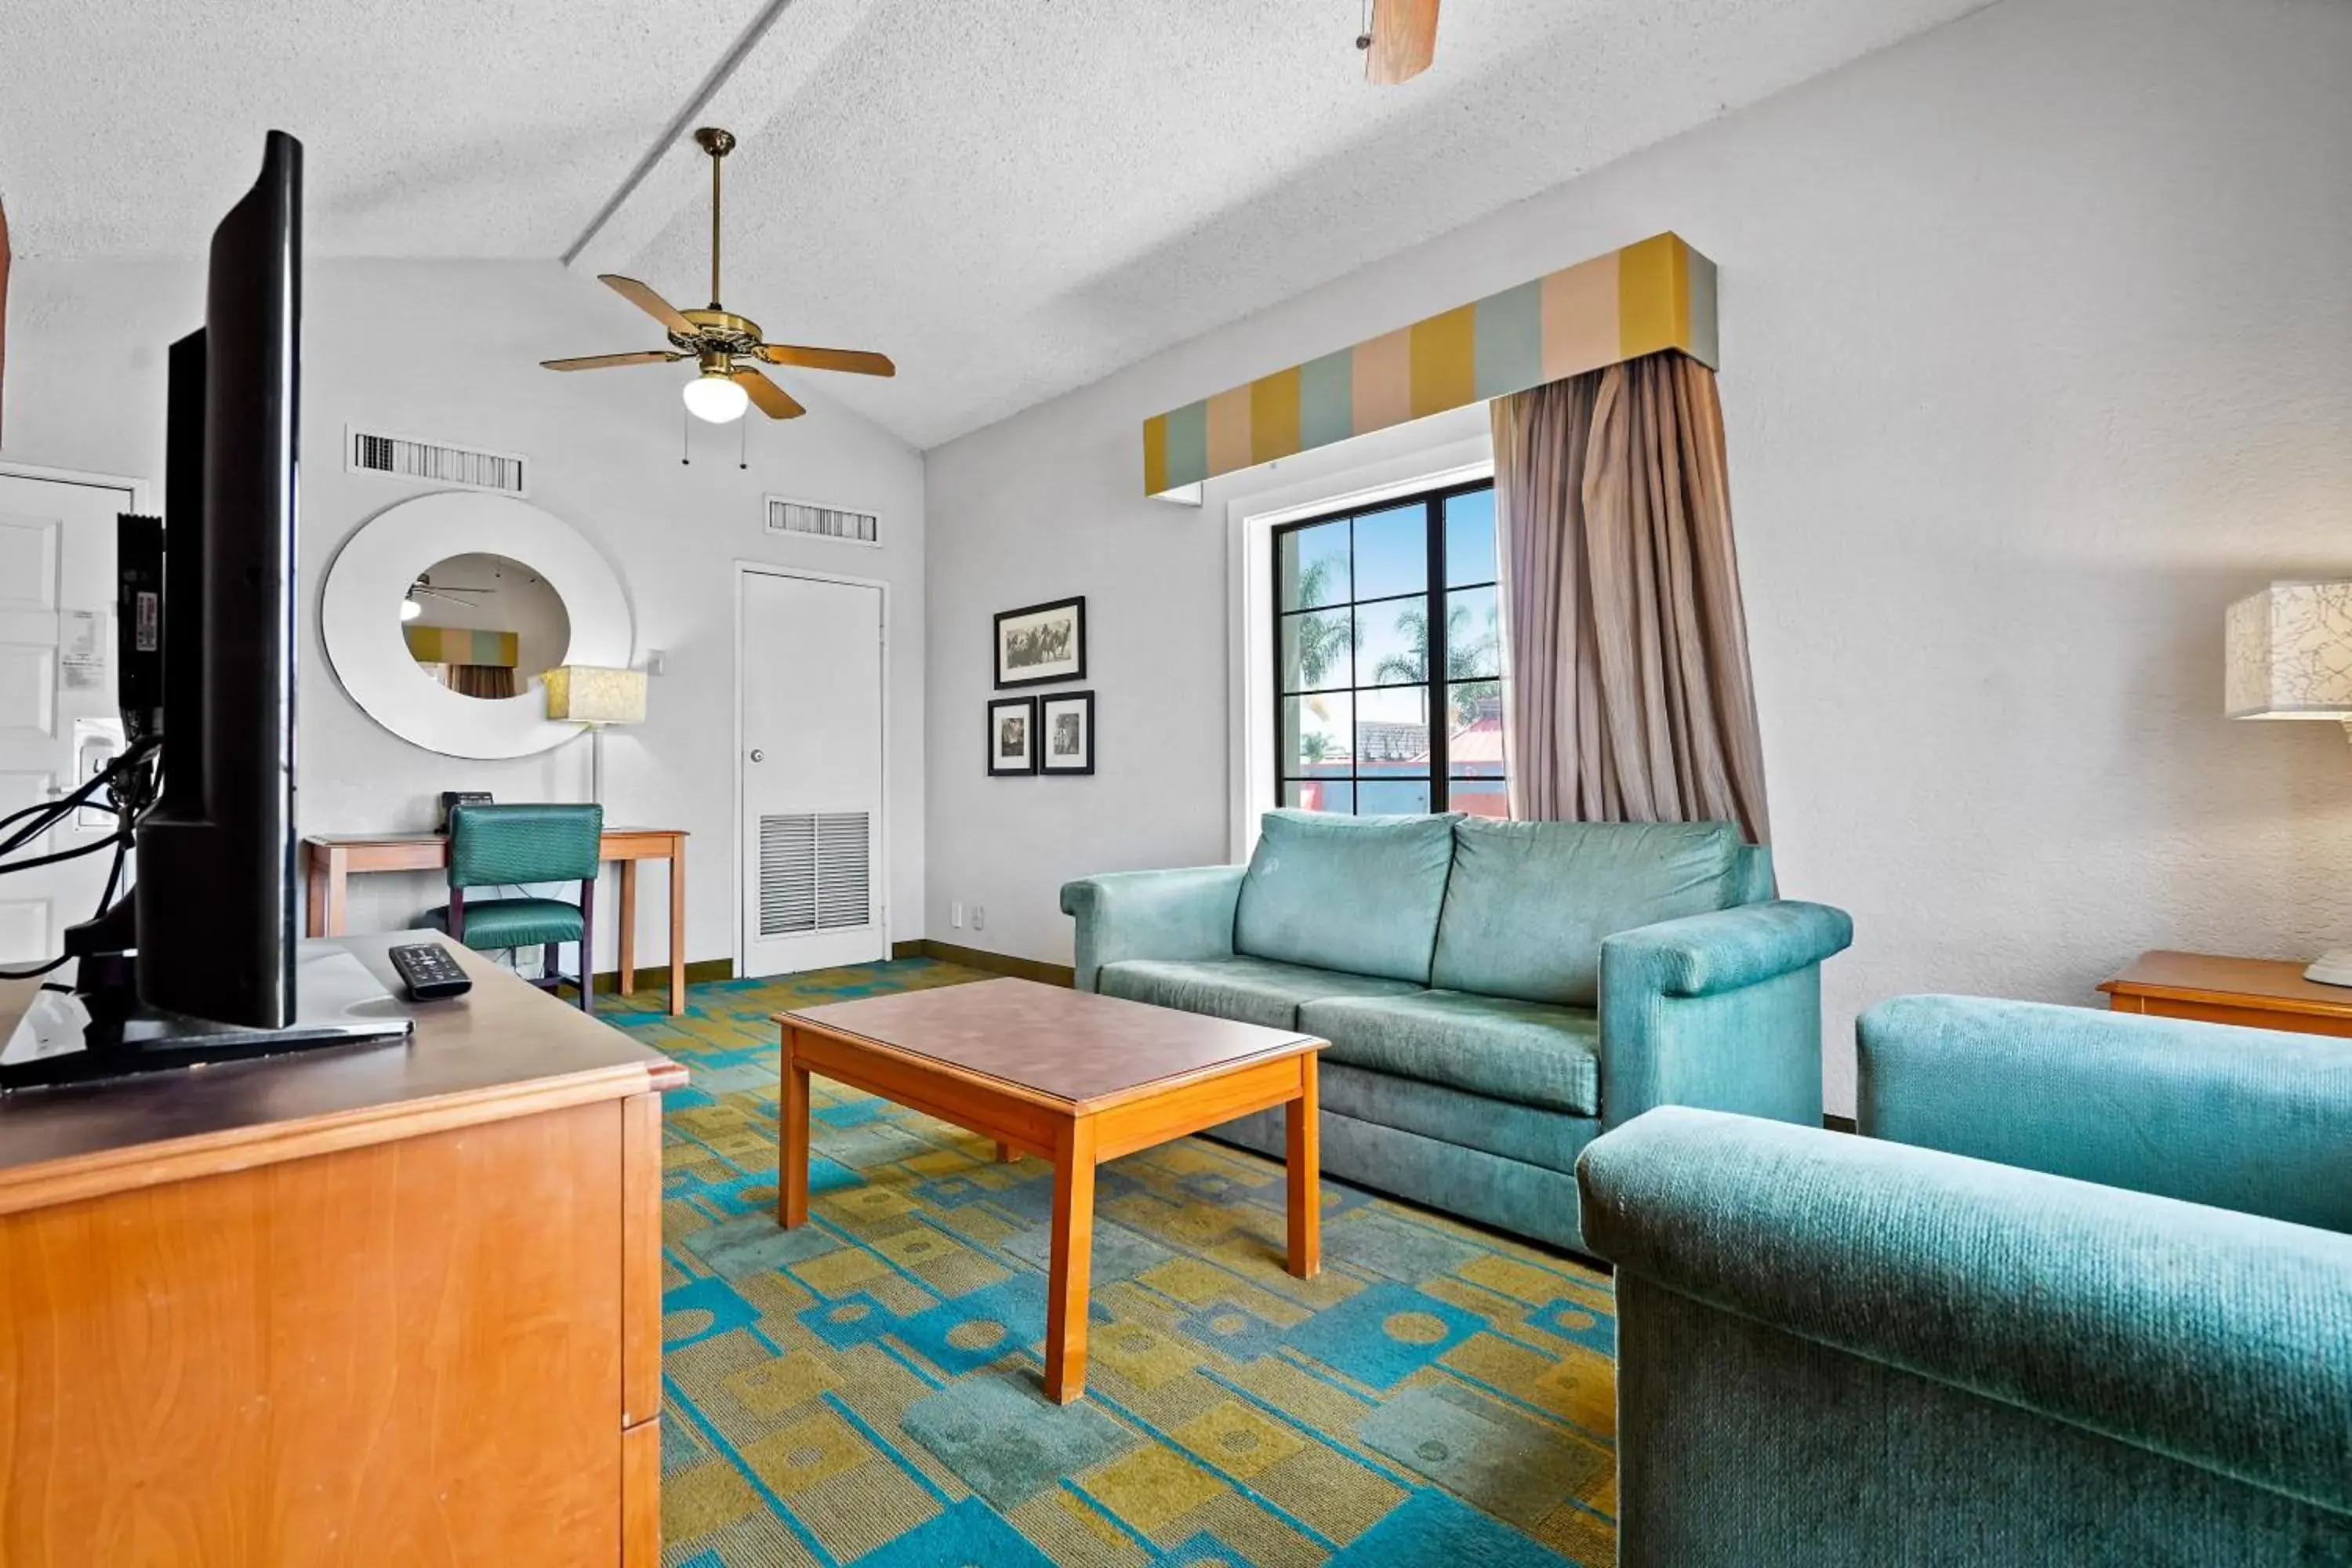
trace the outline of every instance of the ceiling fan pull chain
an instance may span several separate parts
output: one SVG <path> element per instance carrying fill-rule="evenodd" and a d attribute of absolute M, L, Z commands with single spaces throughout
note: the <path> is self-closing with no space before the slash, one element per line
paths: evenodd
<path fill-rule="evenodd" d="M 740 419 L 736 421 L 739 430 L 739 469 L 748 469 L 748 419 Z"/>
<path fill-rule="evenodd" d="M 690 439 L 691 421 L 687 411 L 681 408 L 681 466 L 690 466 Z"/>

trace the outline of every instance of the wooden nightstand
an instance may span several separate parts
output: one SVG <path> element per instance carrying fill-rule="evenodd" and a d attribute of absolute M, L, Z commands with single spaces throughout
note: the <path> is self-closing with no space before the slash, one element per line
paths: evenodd
<path fill-rule="evenodd" d="M 2322 1035 L 2352 1037 L 2352 988 L 2317 984 L 2303 978 L 2303 962 L 2236 958 L 2158 950 L 2147 952 L 2098 988 L 2109 994 L 2111 1010 Z"/>

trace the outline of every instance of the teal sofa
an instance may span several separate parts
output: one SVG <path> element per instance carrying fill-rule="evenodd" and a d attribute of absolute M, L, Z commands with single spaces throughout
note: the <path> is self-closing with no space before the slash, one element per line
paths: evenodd
<path fill-rule="evenodd" d="M 2352 1041 L 2061 1007 L 1961 998 L 1909 997 L 1881 1005 L 1860 1022 L 1860 1138 L 1696 1110 L 1661 1109 L 1594 1142 L 1582 1160 L 1585 1236 L 1617 1268 L 1621 1563 L 1629 1565 L 2067 1564 L 2352 1564 Z"/>
<path fill-rule="evenodd" d="M 1850 919 L 1825 906 L 1773 900 L 1769 853 L 1744 845 L 1731 824 L 1509 824 L 1448 815 L 1366 818 L 1280 810 L 1267 815 L 1250 864 L 1102 875 L 1066 884 L 1060 904 L 1076 921 L 1076 983 L 1080 989 L 1317 1035 L 1329 1041 L 1319 1070 L 1324 1172 L 1518 1234 L 1581 1251 L 1574 1162 L 1595 1135 L 1660 1103 L 1695 1104 L 1817 1125 L 1821 1113 L 1819 963 L 1851 942 Z M 1282 1113 L 1264 1112 L 1223 1125 L 1213 1135 L 1279 1157 L 1285 1146 Z"/>

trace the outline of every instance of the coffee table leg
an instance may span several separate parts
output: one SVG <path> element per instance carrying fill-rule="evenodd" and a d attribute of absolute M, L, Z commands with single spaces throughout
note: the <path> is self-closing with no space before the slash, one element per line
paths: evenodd
<path fill-rule="evenodd" d="M 1288 1268 L 1299 1279 L 1312 1279 L 1320 1272 L 1319 1121 L 1317 1057 L 1311 1053 L 1301 1056 L 1302 1093 L 1286 1108 L 1288 1241 Z"/>
<path fill-rule="evenodd" d="M 1013 1163 L 1019 1159 L 1019 1152 L 1010 1145 L 1002 1142 L 996 1142 L 994 1145 L 994 1158 L 997 1163 Z"/>
<path fill-rule="evenodd" d="M 779 1222 L 785 1228 L 796 1227 L 806 1222 L 809 1152 L 809 1073 L 796 1059 L 794 1031 L 785 1027 L 782 1034 L 782 1090 L 779 1110 Z"/>
<path fill-rule="evenodd" d="M 1086 1369 L 1095 1173 L 1095 1130 L 1091 1119 L 1077 1118 L 1067 1123 L 1056 1142 L 1044 1386 L 1049 1399 L 1065 1405 L 1083 1395 Z"/>

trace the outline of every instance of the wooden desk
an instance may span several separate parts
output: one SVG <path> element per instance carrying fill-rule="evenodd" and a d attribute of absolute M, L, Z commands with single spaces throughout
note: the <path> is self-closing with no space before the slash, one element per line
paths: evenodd
<path fill-rule="evenodd" d="M 2305 962 L 2236 958 L 2158 950 L 2146 952 L 2125 970 L 2098 987 L 2109 995 L 2111 1010 L 2340 1037 L 2352 1036 L 2352 988 L 2319 984 L 2302 978 Z"/>
<path fill-rule="evenodd" d="M 446 836 L 438 834 L 314 835 L 303 838 L 309 936 L 341 936 L 346 930 L 348 877 L 356 873 L 445 869 L 449 857 Z M 669 1013 L 675 1016 L 686 1012 L 685 945 L 685 830 L 621 827 L 605 829 L 602 837 L 601 858 L 619 863 L 618 979 L 623 994 L 635 991 L 636 862 L 646 859 L 667 859 L 669 867 Z M 586 956 L 583 968 L 593 968 L 593 955 Z"/>
<path fill-rule="evenodd" d="M 20 1568 L 97 1565 L 593 1563 L 653 1568 L 660 1557 L 660 1090 L 684 1085 L 684 1069 L 459 947 L 476 987 L 465 998 L 424 1005 L 410 1042 L 362 1045 L 0 1098 L 0 1562 Z M 14 1029 L 34 986 L 0 982 L 0 1039 Z M 389 986 L 384 951 L 409 932 L 349 939 Z"/>

